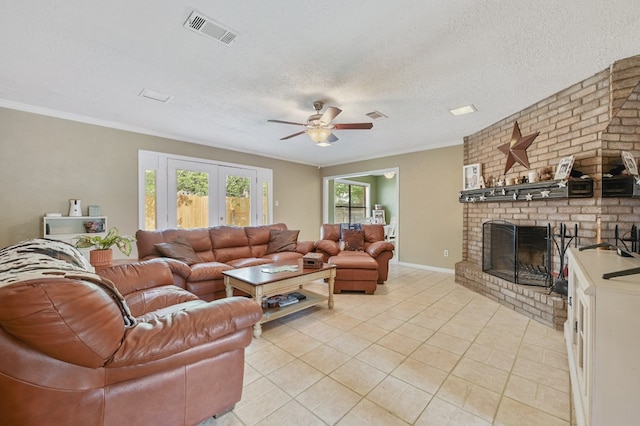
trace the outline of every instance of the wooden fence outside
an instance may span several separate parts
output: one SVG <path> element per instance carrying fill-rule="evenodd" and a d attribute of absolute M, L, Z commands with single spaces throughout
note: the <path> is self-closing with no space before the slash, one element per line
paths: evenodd
<path fill-rule="evenodd" d="M 178 200 L 178 210 L 177 215 L 179 228 L 193 228 L 208 227 L 208 196 L 186 195 L 179 195 Z M 250 216 L 250 198 L 244 198 L 226 197 L 226 216 L 228 225 L 247 226 L 251 225 Z M 154 196 L 146 196 L 146 216 L 145 221 L 146 229 L 156 229 L 157 225 L 156 218 L 156 201 Z"/>

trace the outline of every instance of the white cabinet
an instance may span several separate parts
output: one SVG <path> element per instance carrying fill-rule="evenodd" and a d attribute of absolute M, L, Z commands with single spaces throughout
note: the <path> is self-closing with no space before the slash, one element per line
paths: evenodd
<path fill-rule="evenodd" d="M 58 240 L 64 241 L 71 244 L 75 244 L 77 238 L 83 235 L 106 235 L 107 227 L 107 217 L 103 216 L 43 216 L 42 234 L 43 238 Z M 93 230 L 96 232 L 88 232 L 85 224 L 94 223 Z"/>
<path fill-rule="evenodd" d="M 569 275 L 568 318 L 564 329 L 568 352 L 572 391 L 578 425 L 637 425 L 640 420 L 640 301 L 640 275 L 632 275 L 604 280 L 601 276 L 606 273 L 640 267 L 640 257 L 624 258 L 609 250 L 591 250 L 579 251 L 572 247 L 568 252 Z"/>

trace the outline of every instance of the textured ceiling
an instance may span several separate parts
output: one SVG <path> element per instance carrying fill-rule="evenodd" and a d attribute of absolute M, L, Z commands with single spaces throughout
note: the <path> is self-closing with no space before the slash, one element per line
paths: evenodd
<path fill-rule="evenodd" d="M 605 68 L 618 59 L 640 54 L 640 6 L 636 0 L 520 0 L 512 1 L 444 0 L 440 1 L 250 0 L 240 2 L 203 0 L 24 1 L 2 0 L 0 19 L 0 106 L 26 110 L 310 164 L 324 166 L 463 143 L 461 139 Z M 365 114 L 376 109 L 390 118 L 374 122 L 374 129 L 336 131 L 339 141 L 329 148 L 317 148 L 305 134 L 283 142 L 278 139 L 303 128 L 266 122 L 270 119 L 304 122 L 312 112 L 315 99 L 343 109 L 336 123 L 371 121 Z M 239 33 L 237 39 L 229 46 L 182 28 L 193 9 Z M 145 87 L 174 97 L 165 104 L 137 96 Z M 474 103 L 479 112 L 454 118 L 447 109 Z"/>

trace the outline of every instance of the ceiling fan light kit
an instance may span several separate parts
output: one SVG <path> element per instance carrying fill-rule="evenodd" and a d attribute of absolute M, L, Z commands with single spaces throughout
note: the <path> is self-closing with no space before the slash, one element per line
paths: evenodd
<path fill-rule="evenodd" d="M 331 135 L 331 131 L 328 129 L 320 127 L 315 127 L 317 128 L 313 128 L 306 131 L 307 135 L 311 138 L 311 140 L 317 143 L 324 142 L 326 142 L 328 137 Z"/>
<path fill-rule="evenodd" d="M 323 147 L 329 146 L 339 139 L 331 132 L 334 130 L 364 130 L 373 128 L 373 123 L 349 123 L 331 124 L 332 120 L 343 111 L 335 107 L 328 107 L 324 113 L 319 113 L 325 105 L 320 101 L 316 101 L 314 104 L 315 113 L 309 116 L 306 123 L 300 123 L 288 121 L 276 120 L 266 120 L 270 122 L 301 126 L 305 127 L 308 129 L 281 138 L 280 140 L 286 140 L 302 134 L 305 132 L 316 145 Z"/>

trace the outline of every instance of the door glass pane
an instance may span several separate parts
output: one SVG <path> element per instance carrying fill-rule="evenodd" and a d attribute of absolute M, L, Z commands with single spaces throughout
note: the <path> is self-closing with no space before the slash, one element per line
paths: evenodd
<path fill-rule="evenodd" d="M 251 210 L 250 185 L 251 181 L 249 177 L 228 175 L 226 177 L 226 225 L 241 226 L 250 226 Z"/>
<path fill-rule="evenodd" d="M 260 224 L 265 225 L 270 223 L 269 218 L 269 187 L 268 182 L 263 182 L 263 186 L 262 207 L 262 220 Z"/>
<path fill-rule="evenodd" d="M 205 172 L 201 172 L 179 169 L 176 171 L 177 187 L 177 228 L 191 228 L 208 227 L 208 223 L 209 209 L 208 205 L 209 193 L 209 174 Z"/>
<path fill-rule="evenodd" d="M 156 170 L 146 169 L 145 172 L 145 230 L 153 230 L 157 229 L 157 211 L 156 206 L 157 202 L 156 193 L 157 193 Z"/>

